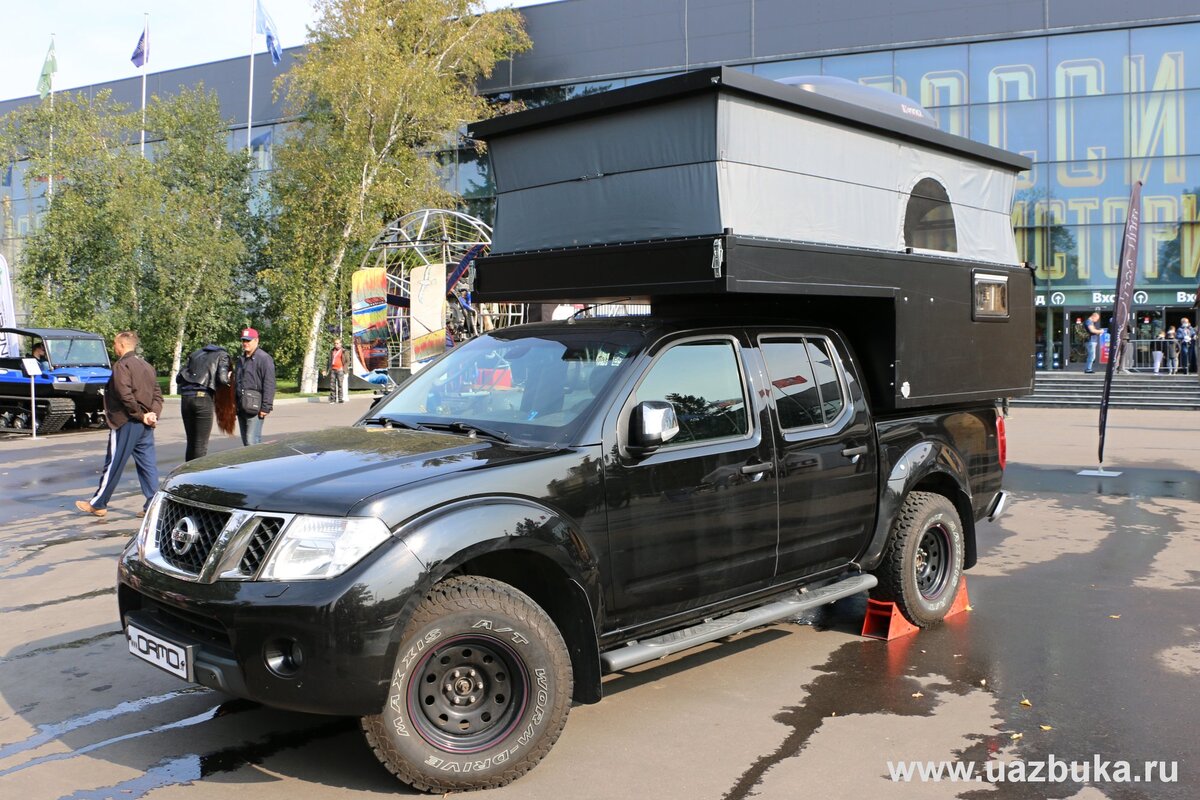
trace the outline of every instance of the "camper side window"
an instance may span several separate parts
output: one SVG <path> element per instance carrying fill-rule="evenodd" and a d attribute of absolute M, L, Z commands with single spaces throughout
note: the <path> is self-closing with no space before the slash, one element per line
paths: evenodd
<path fill-rule="evenodd" d="M 904 221 L 905 247 L 921 250 L 933 250 L 947 252 L 957 252 L 956 233 L 953 209 L 946 191 L 940 183 L 930 178 L 926 178 L 919 181 L 913 189 L 907 204 Z"/>

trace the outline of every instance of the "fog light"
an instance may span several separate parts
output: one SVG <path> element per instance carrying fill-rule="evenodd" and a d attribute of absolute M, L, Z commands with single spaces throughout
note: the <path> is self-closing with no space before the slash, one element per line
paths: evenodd
<path fill-rule="evenodd" d="M 277 639 L 267 644 L 264 650 L 264 658 L 268 670 L 279 677 L 288 678 L 294 677 L 303 665 L 303 654 L 299 643 L 292 639 Z"/>

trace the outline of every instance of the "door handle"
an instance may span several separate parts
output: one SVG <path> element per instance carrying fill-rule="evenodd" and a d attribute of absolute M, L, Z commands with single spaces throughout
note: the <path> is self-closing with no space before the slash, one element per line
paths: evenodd
<path fill-rule="evenodd" d="M 857 464 L 861 456 L 866 455 L 869 451 L 868 445 L 861 445 L 856 447 L 849 447 L 842 450 L 842 455 L 849 459 L 852 464 Z"/>
<path fill-rule="evenodd" d="M 774 467 L 773 463 L 767 462 L 746 465 L 741 468 L 741 473 L 745 475 L 754 475 L 770 471 Z"/>

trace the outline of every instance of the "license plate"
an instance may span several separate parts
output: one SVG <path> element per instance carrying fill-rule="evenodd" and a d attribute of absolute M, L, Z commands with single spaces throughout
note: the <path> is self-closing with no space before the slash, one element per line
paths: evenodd
<path fill-rule="evenodd" d="M 187 681 L 193 681 L 192 668 L 193 655 L 191 646 L 180 646 L 130 624 L 125 627 L 130 652 L 137 657 Z"/>

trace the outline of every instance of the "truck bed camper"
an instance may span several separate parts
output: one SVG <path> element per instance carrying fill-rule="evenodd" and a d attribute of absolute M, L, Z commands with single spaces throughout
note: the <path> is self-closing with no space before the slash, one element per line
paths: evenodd
<path fill-rule="evenodd" d="M 940 131 L 924 110 L 900 96 L 821 78 L 774 82 L 727 68 L 714 68 L 479 122 L 469 132 L 488 144 L 497 192 L 496 222 L 490 255 L 478 263 L 476 291 L 479 297 L 532 302 L 649 300 L 656 309 L 757 307 L 762 313 L 842 327 L 872 378 L 872 398 L 882 411 L 1028 394 L 1033 382 L 1033 272 L 1018 260 L 1010 214 L 1017 174 L 1031 165 L 1028 158 Z"/>

